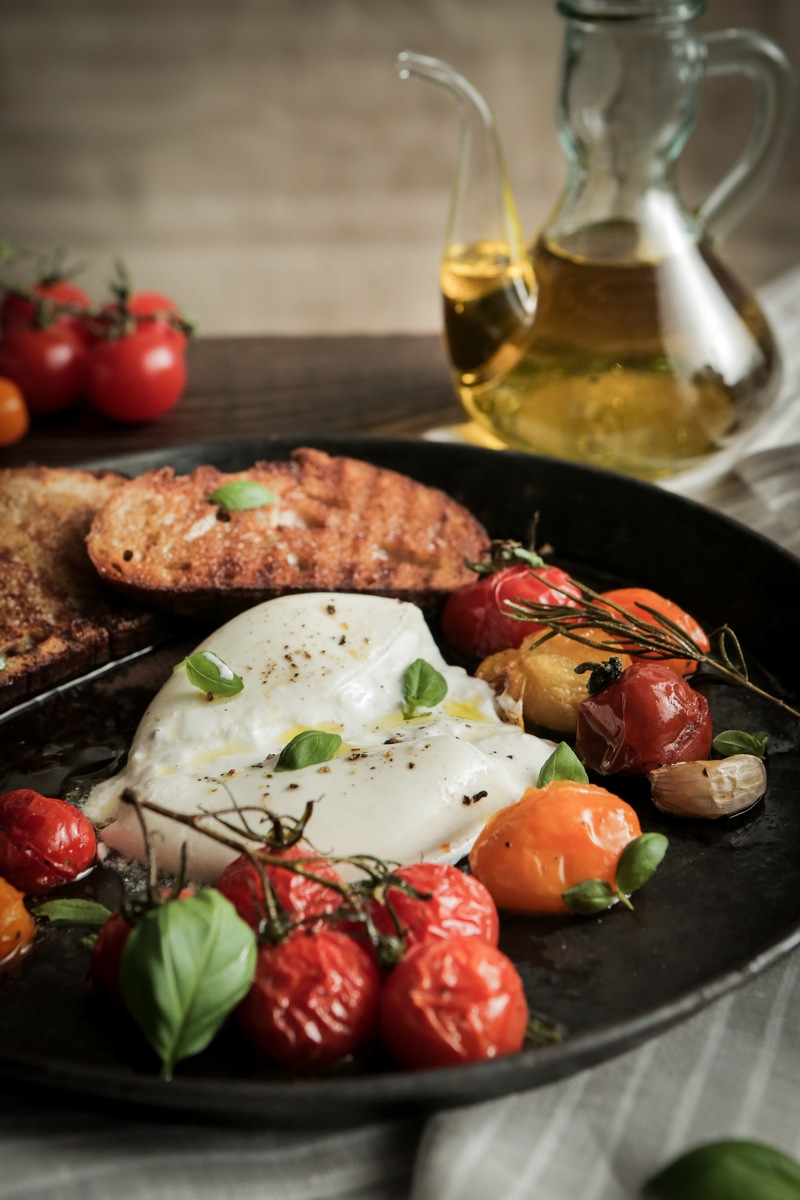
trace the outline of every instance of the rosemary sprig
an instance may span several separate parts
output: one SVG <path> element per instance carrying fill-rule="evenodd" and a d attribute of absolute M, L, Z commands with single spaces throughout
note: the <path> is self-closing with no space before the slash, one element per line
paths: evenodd
<path fill-rule="evenodd" d="M 578 589 L 581 599 L 577 603 L 567 590 L 547 581 L 548 588 L 564 595 L 571 603 L 555 605 L 526 600 L 506 601 L 505 612 L 515 619 L 538 622 L 547 630 L 528 644 L 538 646 L 559 633 L 608 655 L 635 651 L 636 657 L 657 660 L 680 658 L 691 659 L 728 682 L 746 688 L 800 720 L 800 711 L 756 684 L 750 679 L 741 645 L 734 631 L 726 624 L 710 635 L 717 643 L 716 654 L 706 651 L 684 630 L 664 614 L 644 604 L 637 605 L 655 620 L 657 624 L 628 612 L 578 580 L 568 578 L 568 584 Z M 587 634 L 585 630 L 601 630 L 610 640 L 599 641 Z M 538 578 L 536 569 L 532 568 L 532 574 Z"/>

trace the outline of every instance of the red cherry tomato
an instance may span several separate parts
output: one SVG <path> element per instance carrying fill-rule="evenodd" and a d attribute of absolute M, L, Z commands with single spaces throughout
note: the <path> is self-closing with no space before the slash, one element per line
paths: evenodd
<path fill-rule="evenodd" d="M 278 905 L 295 920 L 306 919 L 332 912 L 343 903 L 342 895 L 337 890 L 286 867 L 264 863 L 263 871 L 274 892 Z M 241 855 L 226 867 L 217 881 L 216 887 L 235 907 L 239 916 L 257 931 L 267 918 L 262 874 L 247 855 Z M 279 857 L 291 864 L 302 860 L 303 869 L 335 884 L 341 884 L 341 878 L 335 866 L 327 860 L 315 857 L 308 847 L 299 842 L 284 849 L 268 852 L 270 858 Z"/>
<path fill-rule="evenodd" d="M 93 864 L 96 851 L 96 840 L 93 826 L 75 806 L 60 800 L 43 796 L 29 789 L 19 789 L 0 796 L 0 874 L 20 890 L 27 893 L 42 892 L 69 882 L 84 874 Z"/>
<path fill-rule="evenodd" d="M 183 346 L 162 326 L 154 325 L 125 336 L 96 342 L 88 355 L 86 391 L 92 406 L 113 420 L 136 423 L 154 420 L 175 406 L 184 391 L 187 374 Z"/>
<path fill-rule="evenodd" d="M 696 620 L 673 602 L 657 593 L 643 588 L 620 588 L 603 593 L 603 597 L 637 618 L 659 628 L 663 628 L 650 610 L 660 613 L 678 626 L 689 635 L 702 651 L 706 653 L 711 649 L 708 636 Z M 663 665 L 669 666 L 679 674 L 686 675 L 693 673 L 697 667 L 696 660 L 684 658 L 661 659 L 657 660 L 644 658 L 639 661 L 659 661 Z M 636 647 L 633 643 L 628 649 L 630 656 L 636 660 Z"/>
<path fill-rule="evenodd" d="M 441 626 L 443 637 L 456 650 L 470 658 L 482 658 L 506 648 L 519 646 L 525 636 L 543 631 L 544 627 L 537 622 L 513 619 L 504 610 L 507 602 L 519 599 L 554 605 L 569 605 L 580 598 L 578 590 L 569 582 L 566 573 L 555 567 L 532 568 L 523 563 L 510 566 L 461 586 L 448 596 L 442 615 Z M 565 595 L 556 588 L 564 588 Z"/>
<path fill-rule="evenodd" d="M 709 758 L 713 733 L 707 701 L 673 670 L 659 663 L 641 661 L 628 667 L 619 678 L 582 702 L 577 713 L 576 752 L 588 767 L 602 774 L 643 775 L 657 767 L 682 762 Z"/>
<path fill-rule="evenodd" d="M 396 1063 L 413 1069 L 451 1066 L 515 1053 L 522 1048 L 528 1019 L 528 1009 L 520 977 L 510 960 L 495 947 L 475 938 L 455 937 L 420 943 L 403 958 L 385 982 L 381 1002 L 381 1032 L 385 1046 Z"/>
<path fill-rule="evenodd" d="M 125 317 L 132 318 L 137 331 L 148 332 L 156 328 L 166 336 L 172 337 L 179 346 L 185 347 L 188 342 L 188 331 L 181 327 L 182 318 L 180 308 L 174 300 L 160 292 L 149 291 L 147 292 L 135 292 L 125 297 L 123 304 L 113 302 L 105 304 L 95 319 L 95 330 L 112 329 L 115 321 L 124 321 Z"/>
<path fill-rule="evenodd" d="M 81 341 L 88 342 L 90 335 L 81 312 L 58 311 L 65 309 L 87 311 L 92 302 L 85 291 L 69 280 L 59 279 L 41 281 L 33 284 L 27 292 L 7 292 L 0 305 L 0 329 L 5 333 L 17 330 L 36 328 L 41 314 L 46 325 L 55 324 L 67 328 L 78 336 Z"/>
<path fill-rule="evenodd" d="M 272 1063 L 301 1070 L 332 1064 L 363 1049 L 376 1035 L 381 987 L 380 971 L 366 949 L 342 932 L 324 929 L 318 932 L 296 931 L 276 946 L 263 946 L 259 949 L 254 983 L 237 1010 L 237 1019 L 246 1039 L 258 1056 Z"/>
<path fill-rule="evenodd" d="M 92 948 L 89 965 L 89 986 L 92 993 L 109 998 L 121 1008 L 125 1008 L 125 1002 L 119 981 L 122 956 L 129 935 L 133 927 L 129 919 L 120 910 L 111 914 L 100 928 Z"/>
<path fill-rule="evenodd" d="M 27 406 L 20 390 L 14 382 L 8 379 L 0 378 L 0 447 L 11 445 L 18 441 L 27 433 L 30 423 Z"/>
<path fill-rule="evenodd" d="M 388 887 L 382 900 L 374 899 L 370 905 L 370 915 L 376 928 L 383 934 L 394 935 L 399 932 L 389 909 L 393 910 L 405 938 L 406 950 L 424 941 L 449 938 L 455 935 L 479 938 L 491 945 L 497 945 L 499 934 L 499 920 L 496 907 L 489 892 L 479 880 L 455 867 L 436 863 L 417 863 L 398 868 L 394 873 L 422 896 L 414 896 L 396 886 Z"/>
<path fill-rule="evenodd" d="M 85 343 L 71 330 L 62 324 L 57 323 L 40 329 L 26 328 L 12 330 L 0 338 L 0 374 L 14 381 L 22 392 L 30 412 L 37 415 L 56 413 L 72 405 L 83 391 L 86 382 L 87 354 Z"/>

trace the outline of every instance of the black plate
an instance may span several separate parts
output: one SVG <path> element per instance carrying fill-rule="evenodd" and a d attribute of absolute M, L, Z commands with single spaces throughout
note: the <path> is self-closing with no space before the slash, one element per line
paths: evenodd
<path fill-rule="evenodd" d="M 533 1011 L 559 1024 L 564 1040 L 493 1062 L 411 1075 L 380 1060 L 354 1063 L 323 1077 L 299 1078 L 261 1068 L 249 1061 L 232 1032 L 224 1033 L 207 1052 L 180 1065 L 172 1082 L 162 1082 L 132 1029 L 92 1007 L 85 995 L 86 954 L 75 931 L 46 930 L 32 955 L 0 980 L 0 1072 L 18 1081 L 144 1106 L 300 1124 L 354 1122 L 384 1113 L 447 1106 L 484 1099 L 561 1078 L 621 1052 L 678 1022 L 787 954 L 800 940 L 800 722 L 738 688 L 707 686 L 716 727 L 770 731 L 767 798 L 747 814 L 720 822 L 694 823 L 661 817 L 635 782 L 624 789 L 646 829 L 667 832 L 671 847 L 658 873 L 636 897 L 633 914 L 618 908 L 597 918 L 504 919 L 501 945 L 520 969 Z M 552 559 L 596 585 L 637 584 L 663 592 L 692 611 L 710 630 L 726 622 L 738 632 L 754 675 L 772 690 L 787 694 L 793 685 L 786 652 L 800 594 L 800 561 L 728 519 L 652 486 L 572 464 L 454 445 L 371 439 L 310 439 L 215 443 L 123 457 L 104 464 L 132 474 L 167 461 L 181 472 L 205 461 L 236 471 L 262 458 L 284 457 L 293 446 L 304 443 L 370 460 L 443 488 L 469 506 L 495 536 L 526 538 L 533 515 L 539 513 L 537 543 L 552 546 Z M 148 699 L 175 657 L 148 655 L 17 710 L 0 723 L 4 748 L 0 788 L 29 784 L 54 794 L 113 771 Z"/>

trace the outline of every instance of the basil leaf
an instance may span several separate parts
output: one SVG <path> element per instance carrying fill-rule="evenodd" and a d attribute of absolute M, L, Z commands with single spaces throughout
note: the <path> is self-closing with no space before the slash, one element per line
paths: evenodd
<path fill-rule="evenodd" d="M 695 1148 L 675 1160 L 645 1183 L 643 1194 L 656 1200 L 775 1200 L 800 1200 L 800 1163 L 779 1151 L 758 1142 L 727 1140 Z"/>
<path fill-rule="evenodd" d="M 618 891 L 625 895 L 629 895 L 640 888 L 653 874 L 663 859 L 668 846 L 668 840 L 664 835 L 657 833 L 645 833 L 632 840 L 623 850 L 617 866 L 615 881 Z"/>
<path fill-rule="evenodd" d="M 342 738 L 338 734 L 317 730 L 305 730 L 293 737 L 283 748 L 273 769 L 275 771 L 294 770 L 328 761 L 335 756 L 342 743 Z"/>
<path fill-rule="evenodd" d="M 229 697 L 237 694 L 243 690 L 244 685 L 242 679 L 216 655 L 210 649 L 194 653 L 177 666 L 185 666 L 188 677 L 193 686 L 208 694 Z"/>
<path fill-rule="evenodd" d="M 235 480 L 223 485 L 209 496 L 209 501 L 228 511 L 241 511 L 267 506 L 275 501 L 275 495 L 270 489 L 253 480 Z"/>
<path fill-rule="evenodd" d="M 403 693 L 404 701 L 402 707 L 403 716 L 407 720 L 414 716 L 421 705 L 431 707 L 440 703 L 447 694 L 447 684 L 441 673 L 424 659 L 418 658 L 405 671 L 403 677 Z"/>
<path fill-rule="evenodd" d="M 760 731 L 752 734 L 737 730 L 726 730 L 718 734 L 713 740 L 712 744 L 715 751 L 724 757 L 737 754 L 750 754 L 764 759 L 769 734 L 765 731 Z"/>
<path fill-rule="evenodd" d="M 74 898 L 45 901 L 33 909 L 34 915 L 47 919 L 53 925 L 101 927 L 112 913 L 104 904 L 84 899 Z"/>
<path fill-rule="evenodd" d="M 553 781 L 566 780 L 584 783 L 588 782 L 588 776 L 582 764 L 572 749 L 565 742 L 561 742 L 550 755 L 541 768 L 537 782 L 537 787 L 543 787 L 548 783 Z"/>
<path fill-rule="evenodd" d="M 254 931 L 239 917 L 231 902 L 214 889 L 208 888 L 188 897 L 150 909 L 131 930 L 122 956 L 120 983 L 129 1011 L 162 1062 L 162 1075 L 169 1080 L 177 1062 L 204 1049 L 251 986 L 256 967 L 256 940 Z"/>
<path fill-rule="evenodd" d="M 605 880 L 589 879 L 571 887 L 561 894 L 569 909 L 581 915 L 591 915 L 609 908 L 618 898 L 616 893 Z"/>
<path fill-rule="evenodd" d="M 0 651 L 0 670 L 6 669 L 7 665 L 7 660 L 5 655 Z"/>

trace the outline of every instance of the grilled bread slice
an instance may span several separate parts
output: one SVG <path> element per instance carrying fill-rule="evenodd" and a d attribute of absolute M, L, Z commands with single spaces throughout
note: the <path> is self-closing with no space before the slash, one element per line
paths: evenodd
<path fill-rule="evenodd" d="M 410 600 L 431 609 L 449 592 L 472 576 L 463 559 L 480 557 L 489 543 L 485 529 L 468 511 L 449 496 L 398 473 L 357 460 L 302 447 L 288 461 L 260 462 L 247 471 L 227 475 L 211 466 L 201 466 L 183 477 L 167 467 L 148 472 L 116 491 L 95 517 L 87 540 L 88 552 L 100 576 L 130 597 L 154 607 L 190 615 L 230 615 L 276 595 L 311 590 L 367 592 Z M 253 481 L 270 490 L 274 499 L 254 509 L 231 511 L 209 499 L 221 486 L 243 480 Z"/>
<path fill-rule="evenodd" d="M 33 466 L 0 470 L 0 713 L 21 701 L 148 644 L 163 627 L 165 618 L 124 603 L 100 581 L 86 553 L 85 538 L 95 513 L 127 480 L 116 473 Z"/>

